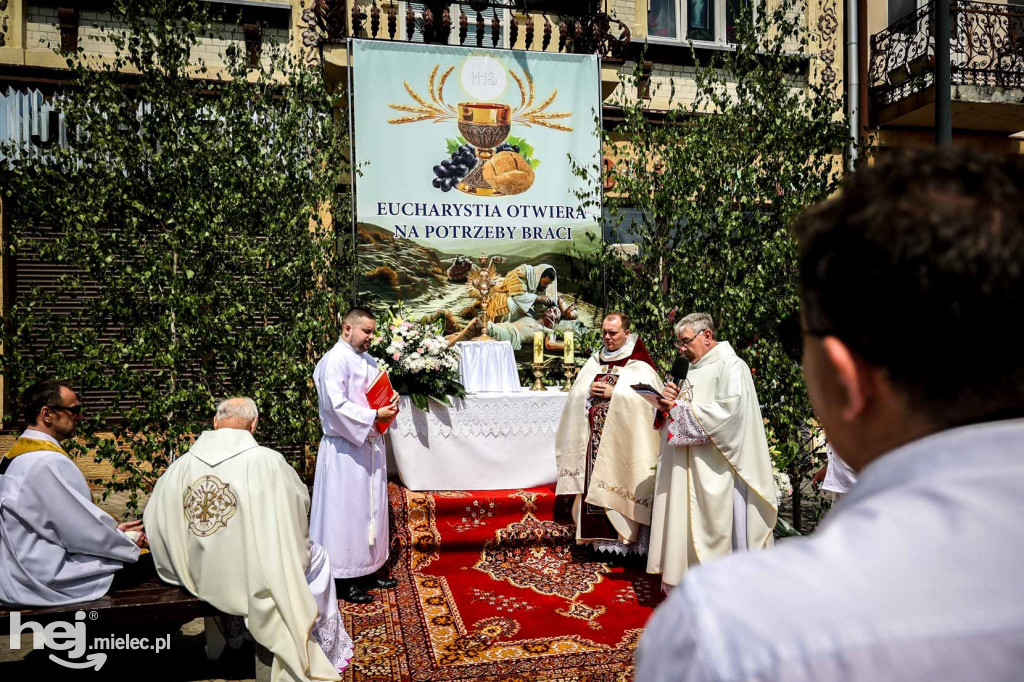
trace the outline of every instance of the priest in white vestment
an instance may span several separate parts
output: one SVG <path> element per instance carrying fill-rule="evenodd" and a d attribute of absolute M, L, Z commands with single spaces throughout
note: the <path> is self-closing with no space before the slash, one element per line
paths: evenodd
<path fill-rule="evenodd" d="M 116 573 L 126 564 L 135 564 L 145 540 L 140 522 L 118 524 L 113 518 L 94 504 L 85 478 L 60 443 L 72 436 L 81 417 L 82 405 L 74 391 L 64 382 L 42 381 L 31 386 L 22 396 L 22 413 L 28 427 L 0 462 L 0 602 L 6 606 L 55 606 L 98 599 L 107 593 Z"/>
<path fill-rule="evenodd" d="M 310 529 L 311 538 L 326 549 L 331 559 L 333 577 L 338 579 L 338 596 L 356 603 L 373 601 L 368 589 L 395 587 L 395 581 L 385 575 L 375 575 L 389 557 L 389 537 L 386 456 L 383 440 L 376 421 L 391 419 L 398 411 L 398 395 L 394 395 L 391 404 L 376 410 L 369 408 L 366 393 L 379 373 L 376 362 L 367 352 L 376 330 L 374 315 L 366 308 L 352 308 L 343 318 L 342 338 L 317 364 L 313 377 L 317 389 L 323 434 L 319 447 L 315 474 Z"/>
<path fill-rule="evenodd" d="M 253 436 L 259 417 L 253 400 L 235 397 L 218 405 L 213 431 L 202 432 L 188 452 L 173 462 L 157 483 L 147 505 L 144 518 L 158 575 L 165 581 L 182 587 L 227 614 L 243 617 L 254 640 L 275 654 L 271 673 L 273 682 L 338 679 L 352 656 L 352 643 L 344 628 L 325 551 L 309 540 L 307 521 L 309 498 L 307 488 L 280 453 L 259 445 Z"/>
<path fill-rule="evenodd" d="M 716 340 L 713 319 L 707 314 L 697 313 L 685 317 L 676 324 L 677 347 L 691 364 L 684 387 L 666 386 L 664 407 L 670 414 L 661 448 L 654 499 L 648 572 L 662 575 L 663 587 L 677 586 L 689 567 L 738 551 L 764 548 L 774 543 L 772 534 L 777 518 L 777 497 L 764 425 L 749 367 L 738 357 L 728 342 Z M 677 388 L 685 389 L 677 398 Z"/>
<path fill-rule="evenodd" d="M 654 425 L 655 412 L 650 403 L 630 386 L 642 382 L 660 390 L 662 382 L 642 341 L 629 331 L 629 318 L 618 312 L 607 314 L 602 324 L 603 345 L 580 370 L 563 411 L 556 435 L 556 457 L 558 469 L 557 495 L 575 495 L 574 510 L 577 543 L 592 543 L 596 550 L 625 554 L 646 552 L 654 489 L 654 475 L 660 436 Z"/>

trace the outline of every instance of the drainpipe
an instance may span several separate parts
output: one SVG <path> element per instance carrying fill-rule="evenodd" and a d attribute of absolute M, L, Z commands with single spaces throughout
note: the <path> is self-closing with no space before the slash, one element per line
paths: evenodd
<path fill-rule="evenodd" d="M 935 101 L 935 145 L 941 146 L 952 142 L 951 100 L 951 64 L 950 45 L 951 23 L 951 0 L 935 0 L 935 81 L 934 85 Z"/>
<path fill-rule="evenodd" d="M 858 12 L 858 21 L 857 25 L 858 35 L 863 37 L 858 44 L 858 55 L 857 68 L 860 80 L 859 100 L 860 104 L 859 115 L 860 128 L 858 137 L 866 135 L 869 129 L 869 114 L 870 103 L 869 96 L 868 57 L 870 41 L 870 36 L 868 32 L 867 18 L 868 14 L 867 5 L 867 0 L 856 0 Z"/>
<path fill-rule="evenodd" d="M 847 102 L 847 110 L 850 140 L 848 144 L 847 162 L 849 171 L 853 171 L 859 155 L 857 144 L 860 137 L 859 130 L 860 106 L 860 86 L 859 33 L 858 0 L 846 0 L 845 15 L 847 46 L 846 44 Z"/>

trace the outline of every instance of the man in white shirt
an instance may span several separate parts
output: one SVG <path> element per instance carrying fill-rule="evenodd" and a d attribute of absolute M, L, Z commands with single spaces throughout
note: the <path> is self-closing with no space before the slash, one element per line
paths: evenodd
<path fill-rule="evenodd" d="M 855 174 L 837 196 L 807 212 L 794 227 L 799 246 L 805 376 L 817 416 L 836 452 L 860 475 L 856 486 L 811 537 L 791 540 L 766 553 L 734 555 L 692 571 L 650 621 L 638 651 L 637 681 L 765 680 L 850 682 L 1019 680 L 1024 666 L 1024 525 L 1024 364 L 1015 327 L 1024 275 L 1024 168 L 1019 160 L 948 148 L 897 155 Z"/>
<path fill-rule="evenodd" d="M 55 381 L 40 381 L 28 388 L 22 396 L 22 414 L 28 427 L 0 462 L 0 603 L 13 606 L 54 606 L 98 599 L 107 593 L 116 573 L 126 564 L 135 564 L 145 540 L 141 521 L 120 524 L 94 504 L 86 479 L 60 444 L 73 436 L 81 417 L 82 404 L 67 383 Z"/>

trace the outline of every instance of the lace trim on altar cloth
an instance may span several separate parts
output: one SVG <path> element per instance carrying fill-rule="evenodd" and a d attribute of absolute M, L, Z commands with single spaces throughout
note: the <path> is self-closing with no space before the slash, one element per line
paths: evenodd
<path fill-rule="evenodd" d="M 705 445 L 711 443 L 710 439 L 692 412 L 692 405 L 687 402 L 676 402 L 670 412 L 670 420 L 668 425 L 669 443 L 676 446 L 684 446 Z"/>
<path fill-rule="evenodd" d="M 631 554 L 646 555 L 649 553 L 650 536 L 650 528 L 644 525 L 640 530 L 637 541 L 632 543 L 628 543 L 620 541 L 602 540 L 595 540 L 591 543 L 595 551 L 606 553 L 612 553 L 624 556 Z"/>
<path fill-rule="evenodd" d="M 392 427 L 402 437 L 430 435 L 429 437 L 457 438 L 469 436 L 517 436 L 533 434 L 554 434 L 557 429 L 565 403 L 565 395 L 555 397 L 539 396 L 535 398 L 481 399 L 469 399 L 455 401 L 455 407 L 450 408 L 432 401 L 429 412 L 416 409 L 403 397 L 402 406 Z"/>

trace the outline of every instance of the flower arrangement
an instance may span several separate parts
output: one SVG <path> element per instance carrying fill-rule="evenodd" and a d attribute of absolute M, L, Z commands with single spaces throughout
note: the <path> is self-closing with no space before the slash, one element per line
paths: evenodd
<path fill-rule="evenodd" d="M 781 506 L 782 500 L 785 496 L 791 496 L 793 492 L 792 484 L 788 474 L 773 466 L 773 476 L 776 488 L 777 504 Z"/>
<path fill-rule="evenodd" d="M 424 410 L 429 410 L 429 398 L 451 407 L 453 397 L 464 397 L 466 392 L 459 380 L 458 365 L 459 357 L 457 349 L 450 346 L 443 336 L 443 322 L 431 324 L 404 319 L 400 307 L 397 314 L 390 309 L 378 318 L 377 332 L 368 352 L 377 360 L 379 369 L 388 373 L 393 386 L 400 394 L 408 394 L 416 406 Z"/>

